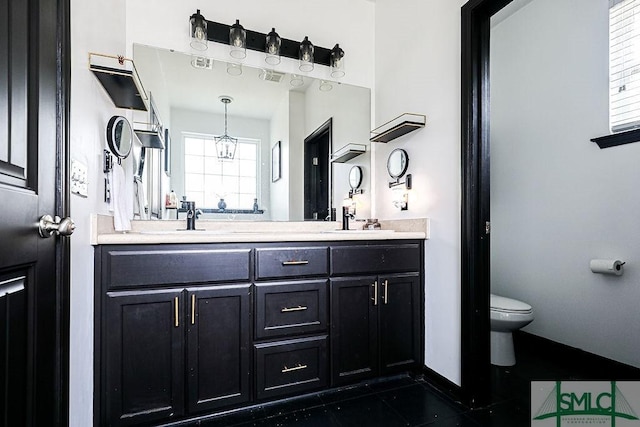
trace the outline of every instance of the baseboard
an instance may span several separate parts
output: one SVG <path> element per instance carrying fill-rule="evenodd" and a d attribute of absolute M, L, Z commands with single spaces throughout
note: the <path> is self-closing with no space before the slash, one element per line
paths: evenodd
<path fill-rule="evenodd" d="M 463 397 L 463 395 L 461 387 L 451 381 L 430 368 L 423 366 L 423 367 L 420 373 L 424 376 L 425 381 L 427 382 L 437 390 L 458 404 L 465 408 L 469 408 L 469 406 Z"/>
<path fill-rule="evenodd" d="M 580 372 L 589 376 L 588 379 L 601 380 L 640 380 L 640 369 L 626 364 L 573 347 L 522 331 L 516 331 L 513 336 L 516 353 L 525 352 L 549 359 L 561 366 L 566 366 L 570 372 Z"/>

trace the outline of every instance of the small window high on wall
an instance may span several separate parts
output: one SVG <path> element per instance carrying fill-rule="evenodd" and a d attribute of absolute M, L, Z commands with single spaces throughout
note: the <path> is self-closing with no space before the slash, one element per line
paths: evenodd
<path fill-rule="evenodd" d="M 610 0 L 609 16 L 610 20 L 610 105 L 610 123 L 611 131 L 615 133 L 633 129 L 640 128 L 640 0 Z"/>
<path fill-rule="evenodd" d="M 252 209 L 254 201 L 257 197 L 257 186 L 258 148 L 261 141 L 239 138 L 234 160 L 221 160 L 217 158 L 215 143 L 212 136 L 184 136 L 185 194 L 188 200 L 196 201 L 196 207 L 206 209 L 217 209 L 220 199 L 224 199 L 227 210 L 246 209 Z"/>

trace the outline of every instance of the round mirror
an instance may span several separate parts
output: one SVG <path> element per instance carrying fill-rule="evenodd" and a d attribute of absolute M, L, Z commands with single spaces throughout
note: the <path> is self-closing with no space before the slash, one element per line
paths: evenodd
<path fill-rule="evenodd" d="M 350 171 L 349 174 L 349 183 L 352 190 L 355 190 L 359 188 L 362 182 L 362 170 L 360 166 L 353 166 Z"/>
<path fill-rule="evenodd" d="M 125 117 L 119 116 L 113 116 L 109 121 L 107 127 L 107 132 L 106 130 L 108 144 L 111 151 L 116 157 L 123 159 L 127 157 L 131 151 L 133 134 L 131 126 L 129 122 Z"/>
<path fill-rule="evenodd" d="M 399 179 L 404 175 L 407 170 L 408 164 L 408 156 L 405 150 L 397 148 L 393 150 L 390 154 L 388 158 L 387 165 L 387 169 L 389 174 L 392 178 Z"/>

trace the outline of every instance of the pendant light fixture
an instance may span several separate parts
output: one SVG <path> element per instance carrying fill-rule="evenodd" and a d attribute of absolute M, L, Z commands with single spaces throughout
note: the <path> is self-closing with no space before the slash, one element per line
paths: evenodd
<path fill-rule="evenodd" d="M 190 46 L 194 49 L 199 51 L 203 51 L 207 49 L 208 45 L 207 26 L 207 22 L 204 17 L 200 13 L 199 8 L 196 13 L 191 15 L 189 22 L 190 26 L 189 30 L 190 38 Z"/>
<path fill-rule="evenodd" d="M 299 50 L 299 67 L 300 71 L 307 72 L 311 72 L 314 68 L 314 48 L 313 44 L 309 41 L 308 36 L 305 36 L 304 40 L 301 42 Z"/>
<path fill-rule="evenodd" d="M 230 55 L 236 59 L 244 59 L 246 56 L 246 32 L 243 26 L 239 24 L 239 20 L 236 20 L 236 23 L 231 26 L 229 34 Z"/>
<path fill-rule="evenodd" d="M 337 43 L 331 51 L 330 56 L 331 77 L 336 78 L 340 78 L 345 75 L 344 60 L 344 52 Z"/>
<path fill-rule="evenodd" d="M 276 65 L 280 64 L 281 60 L 280 56 L 281 40 L 280 36 L 275 32 L 275 28 L 272 28 L 271 32 L 267 34 L 265 42 L 265 62 L 270 65 Z"/>
<path fill-rule="evenodd" d="M 220 96 L 219 99 L 224 105 L 225 112 L 224 113 L 224 135 L 214 137 L 217 156 L 219 160 L 233 160 L 234 158 L 237 145 L 237 138 L 229 137 L 227 130 L 227 105 L 234 100 L 229 96 Z"/>

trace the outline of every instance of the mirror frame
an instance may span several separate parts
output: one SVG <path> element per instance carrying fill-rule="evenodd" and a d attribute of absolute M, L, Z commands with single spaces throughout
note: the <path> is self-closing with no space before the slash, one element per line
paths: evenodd
<path fill-rule="evenodd" d="M 389 175 L 393 178 L 397 180 L 401 178 L 407 171 L 409 162 L 409 158 L 407 152 L 403 149 L 397 148 L 392 150 L 388 157 L 387 162 L 387 170 Z M 400 167 L 401 171 L 397 174 L 392 173 L 391 169 L 391 165 L 392 159 L 397 152 L 400 157 Z M 401 163 L 404 159 L 404 165 Z"/>
<path fill-rule="evenodd" d="M 106 135 L 109 148 L 113 154 L 119 159 L 124 159 L 128 157 L 132 149 L 133 141 L 133 129 L 129 121 L 124 116 L 112 116 L 108 122 L 106 130 Z M 118 135 L 117 129 L 119 124 L 122 124 L 122 129 L 127 128 L 129 132 L 128 147 L 126 150 L 122 150 L 123 141 L 121 140 L 123 131 Z"/>
<path fill-rule="evenodd" d="M 349 174 L 349 184 L 351 189 L 353 190 L 357 190 L 362 185 L 363 175 L 362 169 L 360 166 L 356 165 L 350 169 Z M 357 181 L 357 182 L 354 186 L 353 181 Z"/>

